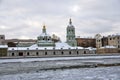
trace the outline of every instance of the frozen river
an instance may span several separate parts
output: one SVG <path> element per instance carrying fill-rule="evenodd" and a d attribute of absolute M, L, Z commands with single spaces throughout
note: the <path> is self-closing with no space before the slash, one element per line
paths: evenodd
<path fill-rule="evenodd" d="M 13 74 L 6 75 L 2 75 L 0 76 L 0 80 L 120 80 L 120 66 L 115 66 L 117 67 L 106 67 L 90 68 L 86 68 L 70 69 L 66 69 L 60 70 L 62 69 L 55 70 L 51 70 L 34 72 L 34 71 L 29 73 Z"/>
<path fill-rule="evenodd" d="M 72 57 L 63 57 L 45 58 L 29 58 L 11 59 L 0 59 L 0 80 L 120 80 L 120 56 L 118 55 L 116 56 L 90 56 Z M 103 66 L 106 65 L 108 65 L 107 66 Z M 109 67 L 106 67 L 108 66 L 109 64 Z M 116 65 L 113 65 L 114 64 Z"/>

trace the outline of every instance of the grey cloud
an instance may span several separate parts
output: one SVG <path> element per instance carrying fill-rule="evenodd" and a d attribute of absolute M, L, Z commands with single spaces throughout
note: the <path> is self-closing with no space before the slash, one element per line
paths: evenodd
<path fill-rule="evenodd" d="M 0 25 L 1 25 L 9 27 L 9 28 L 4 30 L 0 30 L 0 34 L 4 33 L 8 35 L 6 36 L 10 38 L 14 37 L 19 38 L 18 36 L 27 36 L 31 38 L 35 38 L 35 36 L 39 35 L 41 31 L 41 27 L 45 21 L 48 31 L 51 35 L 53 32 L 58 34 L 64 36 L 66 35 L 66 28 L 68 24 L 68 19 L 71 17 L 73 21 L 73 25 L 75 25 L 76 29 L 76 35 L 83 34 L 81 33 L 88 34 L 92 34 L 92 35 L 98 32 L 102 33 L 109 32 L 114 32 L 118 33 L 118 30 L 114 29 L 119 27 L 113 24 L 117 23 L 115 22 L 120 23 L 120 0 L 77 0 L 53 0 L 2 0 L 2 1 L 0 4 Z M 75 13 L 73 10 L 73 9 L 75 5 L 79 6 L 80 10 L 79 8 Z M 32 23 L 36 22 L 40 25 L 32 24 Z M 31 23 L 32 25 L 29 24 L 29 20 Z M 66 39 L 62 37 L 63 41 L 64 40 Z M 12 33 L 11 31 L 12 29 Z"/>

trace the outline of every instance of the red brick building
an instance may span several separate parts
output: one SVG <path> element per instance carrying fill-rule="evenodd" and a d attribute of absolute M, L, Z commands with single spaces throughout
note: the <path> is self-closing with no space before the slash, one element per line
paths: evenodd
<path fill-rule="evenodd" d="M 95 49 L 96 45 L 96 41 L 95 43 L 96 40 L 92 38 L 76 38 L 77 44 L 77 46 L 86 47 L 94 47 Z"/>

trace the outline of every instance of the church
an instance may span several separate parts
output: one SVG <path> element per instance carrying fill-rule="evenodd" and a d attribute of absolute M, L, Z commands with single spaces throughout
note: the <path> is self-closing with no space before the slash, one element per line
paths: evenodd
<path fill-rule="evenodd" d="M 81 47 L 77 47 L 77 43 L 75 37 L 75 28 L 72 23 L 72 21 L 73 20 L 69 19 L 69 23 L 66 29 L 66 42 L 53 42 L 51 36 L 47 33 L 47 29 L 45 28 L 47 28 L 44 24 L 42 28 L 42 32 L 39 36 L 38 34 L 37 41 L 37 42 L 31 46 L 27 47 L 8 47 L 8 52 L 7 56 L 15 57 L 19 56 L 26 57 L 31 57 L 29 56 L 34 57 L 34 56 L 37 57 L 54 56 L 77 56 L 83 54 L 92 54 L 94 53 L 93 50 L 91 50 Z"/>

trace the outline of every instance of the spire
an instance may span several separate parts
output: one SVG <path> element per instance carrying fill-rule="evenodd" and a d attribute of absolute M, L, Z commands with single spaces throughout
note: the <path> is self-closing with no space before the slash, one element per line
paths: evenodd
<path fill-rule="evenodd" d="M 69 22 L 69 24 L 72 24 L 72 21 L 70 17 Z"/>
<path fill-rule="evenodd" d="M 44 33 L 46 33 L 46 27 L 44 23 L 42 31 Z"/>

